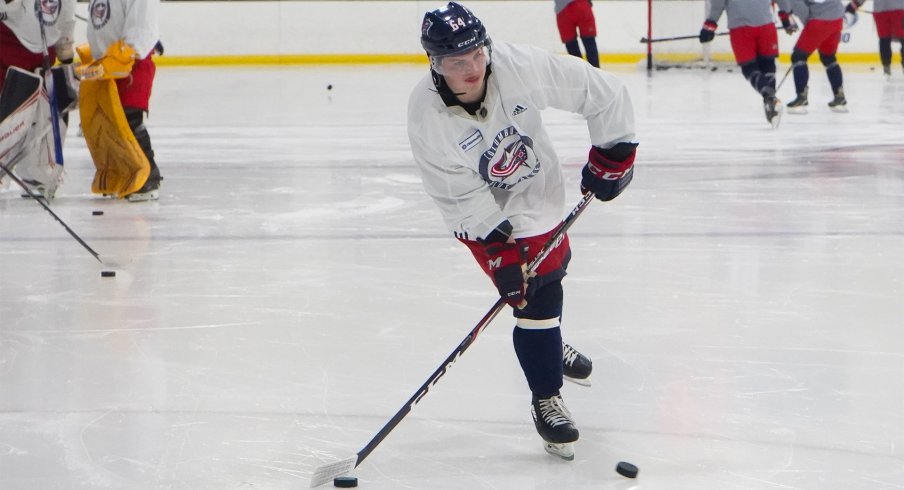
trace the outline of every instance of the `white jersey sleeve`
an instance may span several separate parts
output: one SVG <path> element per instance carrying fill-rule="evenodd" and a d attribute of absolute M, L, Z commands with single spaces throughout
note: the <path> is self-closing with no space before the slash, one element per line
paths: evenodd
<path fill-rule="evenodd" d="M 458 106 L 446 107 L 428 75 L 416 86 L 409 100 L 408 131 L 412 153 L 427 192 L 438 206 L 448 228 L 458 237 L 472 240 L 485 237 L 501 222 L 507 219 L 513 224 L 515 238 L 539 235 L 551 230 L 564 216 L 565 191 L 561 165 L 542 123 L 541 110 L 552 107 L 580 114 L 586 118 L 592 144 L 606 148 L 634 139 L 634 116 L 628 92 L 621 81 L 575 57 L 554 55 L 537 48 L 494 42 L 491 73 L 487 80 L 487 92 L 481 108 L 473 116 Z"/>

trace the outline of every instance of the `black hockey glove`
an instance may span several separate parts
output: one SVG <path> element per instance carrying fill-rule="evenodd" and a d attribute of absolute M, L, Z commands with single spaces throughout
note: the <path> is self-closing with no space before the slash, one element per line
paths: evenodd
<path fill-rule="evenodd" d="M 710 20 L 706 20 L 699 34 L 699 41 L 702 43 L 707 43 L 713 41 L 717 27 L 717 22 Z"/>
<path fill-rule="evenodd" d="M 633 167 L 636 151 L 637 143 L 629 143 L 621 142 L 608 149 L 604 149 L 594 146 L 590 150 L 587 163 L 582 171 L 581 192 L 585 194 L 590 191 L 599 199 L 603 201 L 610 201 L 620 194 L 633 178 Z"/>
<path fill-rule="evenodd" d="M 792 12 L 788 11 L 779 11 L 778 15 L 781 22 L 783 28 L 787 34 L 791 35 L 798 30 L 798 26 L 796 22 L 792 16 Z"/>
<path fill-rule="evenodd" d="M 524 300 L 527 286 L 525 280 L 525 264 L 528 248 L 526 244 L 522 245 L 517 243 L 505 243 L 488 245 L 486 251 L 490 258 L 494 284 L 503 300 L 514 308 L 522 308 L 527 305 Z"/>

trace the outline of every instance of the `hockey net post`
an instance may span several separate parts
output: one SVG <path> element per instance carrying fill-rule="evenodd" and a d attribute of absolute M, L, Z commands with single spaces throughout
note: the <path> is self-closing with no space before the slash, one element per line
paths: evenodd
<path fill-rule="evenodd" d="M 647 0 L 647 36 L 640 41 L 646 43 L 647 54 L 646 65 L 647 70 L 692 69 L 718 70 L 731 69 L 736 67 L 727 32 L 719 32 L 713 41 L 708 43 L 700 43 L 697 35 L 708 11 L 710 0 Z"/>

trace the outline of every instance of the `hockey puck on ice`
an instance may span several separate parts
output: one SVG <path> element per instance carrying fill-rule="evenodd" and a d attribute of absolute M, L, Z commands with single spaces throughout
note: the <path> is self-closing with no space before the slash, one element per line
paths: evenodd
<path fill-rule="evenodd" d="M 101 277 L 115 277 L 116 274 L 115 271 L 101 271 Z"/>
<path fill-rule="evenodd" d="M 327 89 L 328 90 L 332 90 L 333 87 L 332 84 L 328 84 Z"/>
<path fill-rule="evenodd" d="M 353 488 L 358 486 L 358 479 L 355 477 L 344 476 L 335 478 L 333 482 L 335 487 L 344 488 Z"/>
<path fill-rule="evenodd" d="M 617 464 L 616 468 L 616 472 L 625 477 L 630 478 L 636 478 L 638 474 L 638 468 L 634 465 L 630 463 L 622 461 Z"/>
<path fill-rule="evenodd" d="M 94 210 L 96 211 L 92 211 L 92 215 L 97 216 L 105 215 L 104 214 L 104 212 L 99 210 Z"/>

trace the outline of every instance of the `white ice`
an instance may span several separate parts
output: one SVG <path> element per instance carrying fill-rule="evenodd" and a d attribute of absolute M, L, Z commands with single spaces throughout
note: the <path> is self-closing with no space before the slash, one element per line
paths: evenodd
<path fill-rule="evenodd" d="M 353 455 L 364 446 L 452 351 L 495 301 L 495 291 L 464 248 L 448 234 L 420 183 L 408 147 L 405 123 L 408 92 L 426 69 L 425 65 L 282 68 L 159 68 L 148 126 L 165 180 L 158 203 L 126 203 L 90 194 L 93 168 L 84 143 L 71 127 L 65 153 L 68 178 L 51 207 L 102 259 L 100 264 L 39 205 L 21 197 L 16 185 L 0 194 L 0 489 L 304 489 L 315 467 Z M 635 180 L 623 197 L 591 206 L 571 230 L 574 256 L 567 281 L 563 334 L 594 361 L 593 387 L 564 386 L 563 395 L 582 433 L 571 463 L 545 455 L 531 422 L 528 391 L 511 347 L 511 317 L 505 311 L 354 473 L 364 489 L 513 489 L 718 490 L 753 489 L 863 490 L 904 489 L 904 76 L 845 66 L 849 114 L 831 113 L 825 72 L 813 67 L 809 115 L 786 115 L 779 129 L 768 128 L 757 96 L 738 72 L 668 71 L 653 74 L 622 68 L 636 106 L 639 148 Z M 569 178 L 571 200 L 578 201 L 578 177 L 590 141 L 579 117 L 549 110 L 545 117 Z M 627 480 L 613 471 L 622 459 L 640 466 L 639 479 Z M 790 78 L 779 95 L 787 101 L 794 95 Z M 101 270 L 115 270 L 116 278 L 100 278 Z"/>

